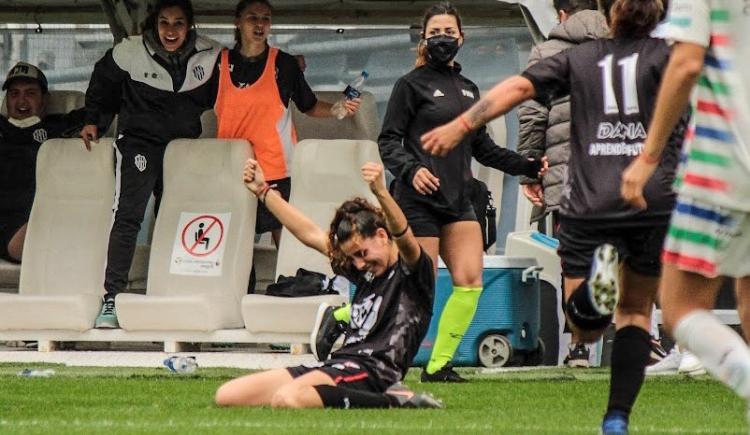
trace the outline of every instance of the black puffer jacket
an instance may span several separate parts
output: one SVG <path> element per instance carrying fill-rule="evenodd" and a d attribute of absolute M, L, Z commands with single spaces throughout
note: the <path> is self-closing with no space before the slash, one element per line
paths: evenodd
<path fill-rule="evenodd" d="M 532 215 L 532 221 L 541 218 L 545 212 L 559 209 L 563 187 L 567 176 L 567 164 L 570 153 L 569 147 L 570 139 L 570 97 L 565 96 L 546 106 L 530 99 L 519 107 L 519 153 L 525 156 L 538 158 L 548 156 L 549 170 L 542 180 L 546 209 L 535 209 Z M 585 10 L 574 14 L 566 21 L 553 28 L 549 35 L 549 39 L 533 48 L 530 54 L 527 67 L 534 65 L 541 59 L 551 56 L 581 43 L 608 36 L 608 30 L 605 18 L 599 11 Z M 521 184 L 538 183 L 537 179 L 521 178 Z"/>

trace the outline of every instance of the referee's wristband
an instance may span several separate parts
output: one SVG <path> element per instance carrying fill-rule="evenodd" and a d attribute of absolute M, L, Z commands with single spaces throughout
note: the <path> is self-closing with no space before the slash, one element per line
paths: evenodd
<path fill-rule="evenodd" d="M 408 230 L 409 230 L 410 226 L 407 224 L 403 230 L 397 233 L 392 234 L 392 237 L 395 239 L 399 238 L 405 235 Z"/>

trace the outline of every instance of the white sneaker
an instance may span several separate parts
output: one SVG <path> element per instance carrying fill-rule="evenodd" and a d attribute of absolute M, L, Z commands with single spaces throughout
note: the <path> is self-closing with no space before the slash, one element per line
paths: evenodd
<path fill-rule="evenodd" d="M 679 365 L 678 369 L 678 373 L 682 374 L 686 374 L 694 376 L 706 374 L 706 371 L 699 359 L 693 354 L 686 350 L 682 353 L 682 358 Z"/>
<path fill-rule="evenodd" d="M 613 313 L 619 297 L 619 259 L 617 251 L 615 247 L 609 244 L 603 244 L 596 248 L 594 253 L 588 287 L 589 287 L 589 295 L 595 309 L 602 315 L 608 315 Z"/>
<path fill-rule="evenodd" d="M 669 353 L 669 354 L 660 361 L 652 365 L 646 367 L 645 371 L 646 375 L 677 375 L 683 356 L 675 346 Z"/>

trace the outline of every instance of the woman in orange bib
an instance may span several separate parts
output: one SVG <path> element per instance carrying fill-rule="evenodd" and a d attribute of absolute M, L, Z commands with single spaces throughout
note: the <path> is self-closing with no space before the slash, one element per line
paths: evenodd
<path fill-rule="evenodd" d="M 309 116 L 318 117 L 331 117 L 332 104 L 318 100 L 305 79 L 298 61 L 295 57 L 276 48 L 269 47 L 267 41 L 271 25 L 272 7 L 267 0 L 240 0 L 235 9 L 235 33 L 236 47 L 222 52 L 219 64 L 219 80 L 215 108 L 217 119 L 217 138 L 246 138 L 252 145 L 255 157 L 261 166 L 270 185 L 278 190 L 287 201 L 290 191 L 290 166 L 292 149 L 297 140 L 289 106 L 290 100 L 294 101 L 299 110 Z M 256 221 L 256 235 L 271 231 L 274 241 L 278 245 L 282 225 L 263 205 L 259 203 Z M 349 116 L 353 115 L 359 107 L 359 100 L 346 100 L 345 105 Z"/>

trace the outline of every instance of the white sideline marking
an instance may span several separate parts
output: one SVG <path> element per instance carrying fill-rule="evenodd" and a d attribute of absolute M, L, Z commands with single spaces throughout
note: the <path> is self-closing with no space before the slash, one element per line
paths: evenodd
<path fill-rule="evenodd" d="M 231 352 L 186 352 L 178 353 L 114 351 L 58 351 L 49 353 L 33 351 L 0 351 L 0 363 L 43 363 L 64 364 L 68 366 L 97 367 L 161 367 L 164 359 L 172 355 L 186 355 L 195 356 L 199 367 L 223 367 L 259 370 L 264 369 L 280 368 L 305 364 L 312 364 L 316 362 L 315 358 L 310 354 L 298 355 L 290 355 L 286 353 L 253 353 Z"/>

